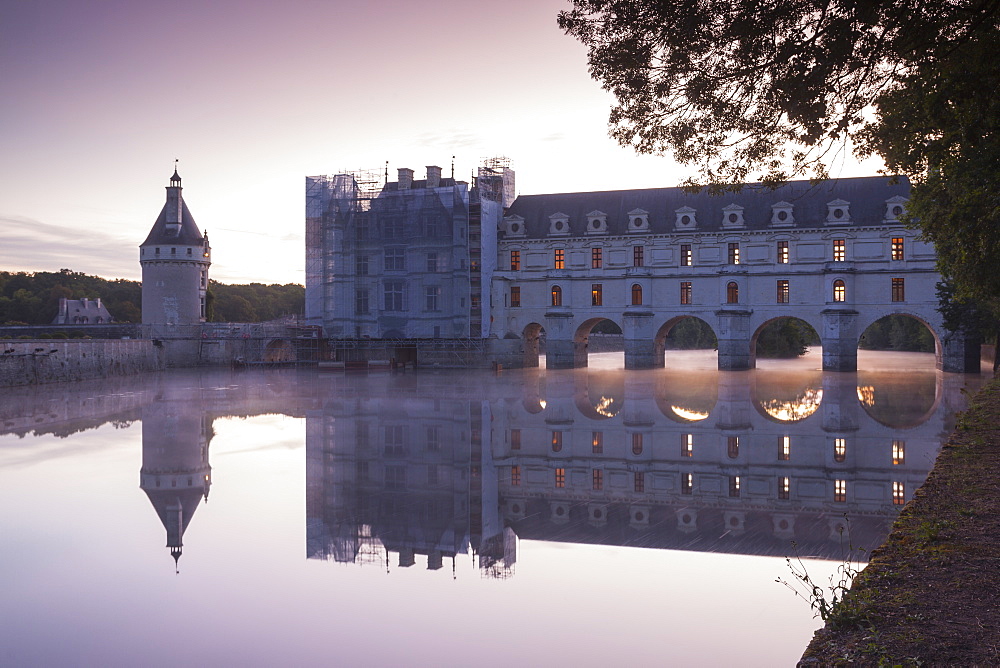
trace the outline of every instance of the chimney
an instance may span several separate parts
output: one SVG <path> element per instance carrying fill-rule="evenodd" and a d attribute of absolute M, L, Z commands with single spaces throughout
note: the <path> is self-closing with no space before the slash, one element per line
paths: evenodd
<path fill-rule="evenodd" d="M 102 307 L 101 298 L 97 298 L 96 302 L 96 306 L 99 310 Z"/>
<path fill-rule="evenodd" d="M 411 188 L 413 180 L 413 170 L 408 168 L 398 168 L 398 190 L 406 190 Z"/>
<path fill-rule="evenodd" d="M 442 168 L 438 166 L 427 166 L 426 187 L 429 188 L 436 188 L 440 186 Z"/>

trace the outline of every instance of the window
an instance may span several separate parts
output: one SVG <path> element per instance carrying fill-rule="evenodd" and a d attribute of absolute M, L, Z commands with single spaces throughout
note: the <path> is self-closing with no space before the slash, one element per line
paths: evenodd
<path fill-rule="evenodd" d="M 732 304 L 737 304 L 739 301 L 739 291 L 738 284 L 734 281 L 730 281 L 727 285 L 727 303 Z"/>
<path fill-rule="evenodd" d="M 360 219 L 355 219 L 358 221 L 355 228 L 355 240 L 367 240 L 369 235 L 369 230 L 367 218 L 362 218 Z"/>
<path fill-rule="evenodd" d="M 788 500 L 790 496 L 789 492 L 790 490 L 790 479 L 787 477 L 778 477 L 778 492 L 777 497 L 781 500 Z"/>
<path fill-rule="evenodd" d="M 174 255 L 176 254 L 176 247 L 172 247 L 171 250 L 171 254 Z"/>
<path fill-rule="evenodd" d="M 734 459 L 738 457 L 739 451 L 739 436 L 729 436 L 727 439 L 727 451 L 728 457 Z"/>
<path fill-rule="evenodd" d="M 355 273 L 359 276 L 367 276 L 369 273 L 369 257 L 366 255 L 359 255 L 355 257 Z"/>
<path fill-rule="evenodd" d="M 602 267 L 603 263 L 603 249 L 600 247 L 592 248 L 592 268 L 598 269 Z"/>
<path fill-rule="evenodd" d="M 188 248 L 186 249 L 187 255 L 192 255 L 192 250 L 191 248 Z"/>
<path fill-rule="evenodd" d="M 693 457 L 693 434 L 681 434 L 681 456 L 686 457 Z"/>
<path fill-rule="evenodd" d="M 551 431 L 551 447 L 553 452 L 561 452 L 563 445 L 563 431 Z"/>
<path fill-rule="evenodd" d="M 680 266 L 692 266 L 692 248 L 690 244 L 681 244 L 680 249 Z"/>
<path fill-rule="evenodd" d="M 441 292 L 440 286 L 425 286 L 425 311 L 439 311 L 439 300 Z"/>
<path fill-rule="evenodd" d="M 682 494 L 688 495 L 692 494 L 693 484 L 693 473 L 688 473 L 686 474 L 682 474 L 681 481 L 681 490 Z"/>
<path fill-rule="evenodd" d="M 633 267 L 640 267 L 644 266 L 644 246 L 633 246 Z"/>
<path fill-rule="evenodd" d="M 592 452 L 595 454 L 599 454 L 603 453 L 603 432 L 595 431 L 592 434 Z"/>
<path fill-rule="evenodd" d="M 631 435 L 632 447 L 632 451 L 633 455 L 638 455 L 642 454 L 643 450 L 643 433 L 634 433 Z"/>
<path fill-rule="evenodd" d="M 510 289 L 510 307 L 520 307 L 521 303 L 520 286 L 512 286 Z"/>
<path fill-rule="evenodd" d="M 740 476 L 729 476 L 729 497 L 740 497 Z"/>
<path fill-rule="evenodd" d="M 556 468 L 554 473 L 555 481 L 555 488 L 565 488 L 565 468 Z"/>
<path fill-rule="evenodd" d="M 403 271 L 405 268 L 405 261 L 404 250 L 401 248 L 386 248 L 384 252 L 385 266 L 385 271 Z"/>
<path fill-rule="evenodd" d="M 474 309 L 480 308 L 481 304 L 481 295 L 472 295 L 470 298 L 470 307 Z"/>
<path fill-rule="evenodd" d="M 904 260 L 904 239 L 901 237 L 893 237 L 891 241 L 891 260 Z"/>
<path fill-rule="evenodd" d="M 846 439 L 842 438 L 836 438 L 834 441 L 834 461 L 839 463 L 845 461 L 846 457 Z"/>
<path fill-rule="evenodd" d="M 642 305 L 642 286 L 638 284 L 633 284 L 631 287 L 631 305 Z"/>
<path fill-rule="evenodd" d="M 592 284 L 592 306 L 602 306 L 602 284 Z"/>
<path fill-rule="evenodd" d="M 789 303 L 789 280 L 778 280 L 776 284 L 776 299 L 777 303 Z"/>
<path fill-rule="evenodd" d="M 846 260 L 846 247 L 844 239 L 835 239 L 833 242 L 833 261 L 841 262 Z"/>
<path fill-rule="evenodd" d="M 680 282 L 680 303 L 683 305 L 692 304 L 692 282 Z"/>
<path fill-rule="evenodd" d="M 519 250 L 510 250 L 510 271 L 519 271 L 521 267 L 520 252 Z"/>
<path fill-rule="evenodd" d="M 355 314 L 360 315 L 369 314 L 369 292 L 366 290 L 356 290 L 355 295 Z"/>
<path fill-rule="evenodd" d="M 904 482 L 900 482 L 894 481 L 892 484 L 892 499 L 894 505 L 903 505 L 905 502 L 905 487 Z"/>
<path fill-rule="evenodd" d="M 833 298 L 835 302 L 842 302 L 846 301 L 846 286 L 844 280 L 838 279 L 833 282 Z"/>
<path fill-rule="evenodd" d="M 905 463 L 905 441 L 901 440 L 896 440 L 894 439 L 892 443 L 892 465 L 901 465 Z"/>
<path fill-rule="evenodd" d="M 603 489 L 603 470 L 599 469 L 592 469 L 592 490 L 599 491 Z"/>
<path fill-rule="evenodd" d="M 551 288 L 551 306 L 557 307 L 562 305 L 562 291 L 560 286 L 556 285 Z"/>
<path fill-rule="evenodd" d="M 847 485 L 846 480 L 835 480 L 834 501 L 839 502 L 846 502 L 847 490 Z"/>
<path fill-rule="evenodd" d="M 522 440 L 521 433 L 521 429 L 511 429 L 510 434 L 510 444 L 511 450 L 520 450 Z"/>
<path fill-rule="evenodd" d="M 158 247 L 156 247 L 155 250 L 155 254 L 158 255 L 160 254 L 160 250 L 162 250 Z"/>
<path fill-rule="evenodd" d="M 790 436 L 785 435 L 787 436 L 783 436 L 781 441 L 780 446 L 778 458 L 779 461 L 788 461 L 790 458 Z"/>
<path fill-rule="evenodd" d="M 519 465 L 515 465 L 510 467 L 510 484 L 513 486 L 519 486 L 521 483 L 521 470 Z"/>
<path fill-rule="evenodd" d="M 777 263 L 789 263 L 789 250 L 788 241 L 778 241 L 777 244 Z"/>
<path fill-rule="evenodd" d="M 430 452 L 435 452 L 440 451 L 440 428 L 437 426 L 429 426 L 426 430 L 426 450 Z"/>
<path fill-rule="evenodd" d="M 905 283 L 904 278 L 891 278 L 891 302 L 901 302 L 905 301 Z"/>
<path fill-rule="evenodd" d="M 740 262 L 740 249 L 738 243 L 728 243 L 728 263 L 734 265 L 738 265 Z"/>
<path fill-rule="evenodd" d="M 404 311 L 404 281 L 385 281 L 384 286 L 384 311 Z"/>
<path fill-rule="evenodd" d="M 554 269 L 565 269 L 565 252 L 563 248 L 554 249 Z"/>
<path fill-rule="evenodd" d="M 432 215 L 425 216 L 424 222 L 425 236 L 429 238 L 433 238 L 439 235 L 438 218 Z"/>
<path fill-rule="evenodd" d="M 426 258 L 426 272 L 438 272 L 439 268 L 438 261 L 438 253 L 427 253 Z"/>
<path fill-rule="evenodd" d="M 635 471 L 634 474 L 634 492 L 644 492 L 644 472 Z"/>

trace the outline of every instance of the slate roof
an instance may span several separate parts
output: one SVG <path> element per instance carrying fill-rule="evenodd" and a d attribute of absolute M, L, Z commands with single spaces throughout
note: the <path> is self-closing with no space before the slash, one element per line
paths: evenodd
<path fill-rule="evenodd" d="M 910 188 L 908 180 L 901 176 L 898 183 L 892 184 L 890 177 L 875 176 L 830 180 L 814 185 L 807 181 L 792 181 L 772 191 L 756 183 L 746 185 L 741 192 L 711 195 L 705 191 L 695 194 L 686 193 L 680 188 L 665 188 L 531 195 L 518 196 L 507 211 L 508 216 L 519 216 L 525 219 L 525 239 L 548 238 L 550 215 L 559 212 L 569 215 L 569 236 L 586 237 L 587 214 L 598 209 L 607 215 L 607 236 L 627 235 L 628 212 L 639 208 L 649 212 L 649 234 L 675 233 L 676 210 L 686 206 L 696 210 L 697 226 L 695 233 L 722 232 L 723 210 L 733 204 L 744 207 L 744 226 L 740 230 L 790 229 L 771 225 L 772 205 L 783 201 L 792 204 L 795 224 L 791 229 L 825 227 L 828 213 L 827 203 L 840 199 L 848 202 L 851 224 L 856 225 L 881 225 L 885 217 L 886 201 L 895 196 L 908 197 Z"/>
<path fill-rule="evenodd" d="M 174 234 L 168 232 L 166 223 L 167 211 L 167 204 L 165 204 L 145 241 L 139 246 L 164 245 L 199 246 L 203 244 L 203 236 L 195 222 L 185 202 L 182 201 L 182 223 L 178 233 Z"/>

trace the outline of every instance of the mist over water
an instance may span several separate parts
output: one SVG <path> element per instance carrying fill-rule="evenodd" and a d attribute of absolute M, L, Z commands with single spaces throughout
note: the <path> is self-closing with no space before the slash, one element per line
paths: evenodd
<path fill-rule="evenodd" d="M 980 378 L 935 372 L 932 354 L 860 352 L 858 373 L 822 373 L 818 352 L 791 361 L 759 360 L 756 371 L 719 372 L 714 351 L 669 351 L 666 369 L 625 372 L 618 353 L 592 354 L 589 369 L 326 374 L 308 370 L 186 370 L 133 378 L 0 390 L 0 578 L 0 663 L 5 665 L 116 664 L 466 665 L 471 662 L 602 666 L 621 662 L 624 650 L 635 664 L 788 665 L 797 660 L 820 620 L 773 579 L 788 576 L 784 561 L 794 539 L 815 580 L 825 582 L 843 554 L 844 514 L 854 545 L 875 546 L 926 476 L 964 396 Z"/>

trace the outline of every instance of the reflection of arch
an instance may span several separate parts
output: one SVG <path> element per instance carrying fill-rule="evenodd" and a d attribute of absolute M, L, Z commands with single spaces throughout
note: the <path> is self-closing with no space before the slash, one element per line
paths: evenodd
<path fill-rule="evenodd" d="M 624 376 L 618 371 L 587 372 L 586 381 L 577 385 L 577 390 L 574 394 L 574 401 L 579 412 L 584 416 L 593 420 L 604 420 L 612 418 L 618 415 L 624 406 Z"/>
<path fill-rule="evenodd" d="M 823 387 L 822 372 L 817 370 L 803 379 L 804 374 L 800 371 L 770 371 L 757 370 L 754 375 L 751 390 L 751 402 L 755 410 L 768 421 L 780 423 L 799 422 L 817 414 L 823 399 Z"/>
<path fill-rule="evenodd" d="M 939 407 L 942 399 L 943 391 L 941 376 L 933 371 L 905 371 L 894 370 L 879 372 L 867 372 L 859 373 L 857 384 L 857 398 L 862 408 L 869 417 L 881 425 L 895 429 L 906 429 L 919 426 L 932 417 Z"/>
<path fill-rule="evenodd" d="M 693 376 L 689 373 L 685 374 L 677 374 L 668 370 L 664 374 L 654 391 L 654 397 L 658 408 L 663 415 L 676 422 L 685 423 L 699 422 L 708 418 L 717 405 L 720 379 L 717 371 L 708 371 Z"/>
<path fill-rule="evenodd" d="M 531 323 L 526 325 L 522 332 L 522 336 L 524 356 L 524 367 L 537 367 L 539 364 L 539 358 L 541 343 L 541 336 L 545 329 L 538 323 Z"/>

